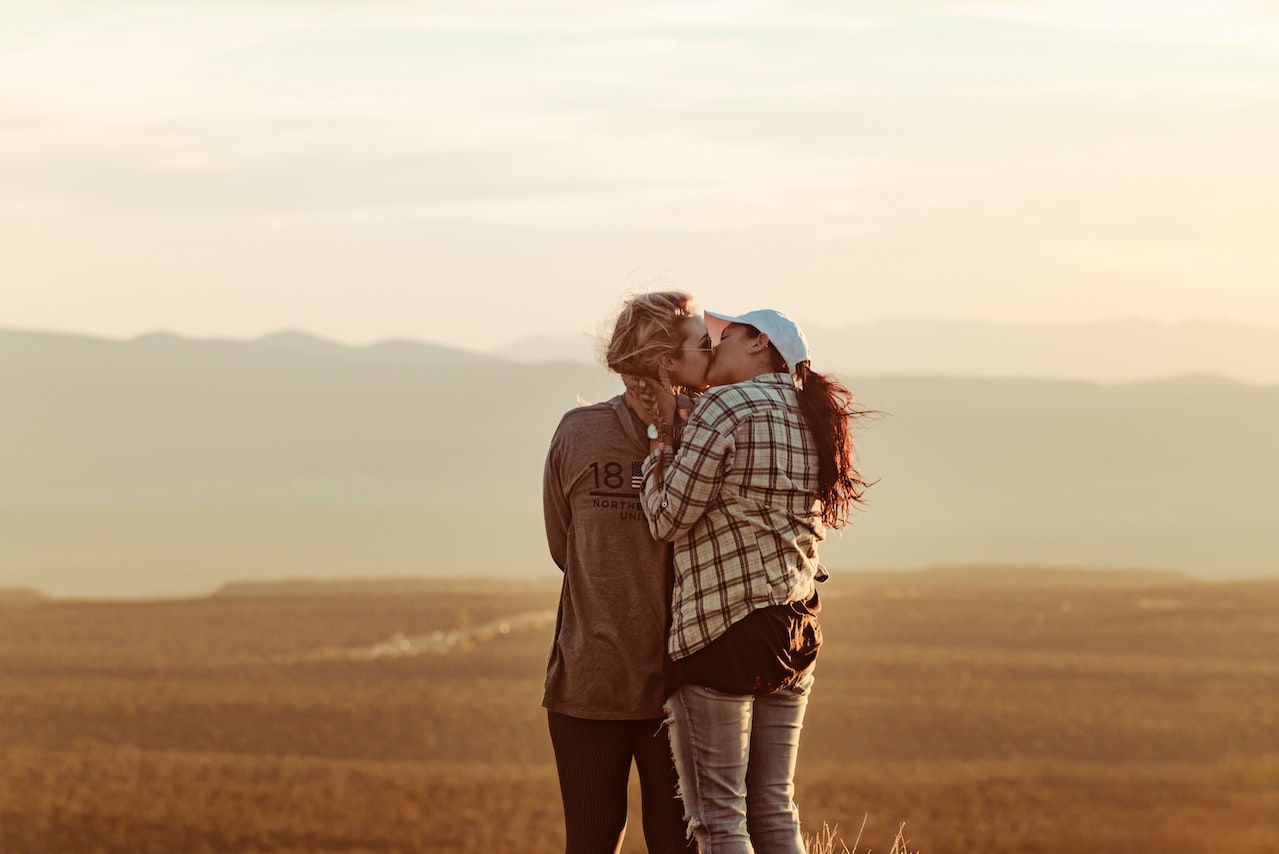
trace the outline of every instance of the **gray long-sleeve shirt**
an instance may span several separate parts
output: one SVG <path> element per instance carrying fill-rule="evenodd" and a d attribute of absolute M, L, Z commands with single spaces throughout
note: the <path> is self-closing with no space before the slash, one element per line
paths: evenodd
<path fill-rule="evenodd" d="M 663 669 L 672 571 L 669 545 L 653 540 L 640 500 L 641 468 L 649 447 L 644 426 L 620 397 L 572 410 L 563 417 L 553 437 L 544 470 L 543 497 L 547 538 L 551 556 L 564 573 L 554 641 L 548 658 L 543 705 L 551 711 L 587 719 L 628 720 L 661 717 L 665 693 Z"/>

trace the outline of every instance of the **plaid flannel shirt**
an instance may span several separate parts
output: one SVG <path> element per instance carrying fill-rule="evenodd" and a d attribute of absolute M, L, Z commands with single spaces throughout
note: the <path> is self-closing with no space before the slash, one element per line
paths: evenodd
<path fill-rule="evenodd" d="M 680 435 L 680 447 L 673 457 L 668 457 L 659 483 L 654 452 L 644 461 L 642 498 L 654 538 L 675 543 L 675 576 L 668 653 L 678 660 L 708 645 L 730 626 L 757 608 L 806 600 L 813 593 L 815 579 L 826 575 L 817 558 L 816 544 L 824 538 L 823 505 L 817 495 L 819 466 L 814 441 L 802 417 L 791 375 L 777 372 L 709 390 L 698 401 Z"/>

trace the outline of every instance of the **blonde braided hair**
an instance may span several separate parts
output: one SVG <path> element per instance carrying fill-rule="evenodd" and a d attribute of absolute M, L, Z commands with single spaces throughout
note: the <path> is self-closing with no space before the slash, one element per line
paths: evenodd
<path fill-rule="evenodd" d="M 635 295 L 625 300 L 616 320 L 605 351 L 606 367 L 620 375 L 627 390 L 632 392 L 644 406 L 658 432 L 658 438 L 665 445 L 671 444 L 671 427 L 662 416 L 657 395 L 659 387 L 678 395 L 690 391 L 673 385 L 657 362 L 660 355 L 678 353 L 682 343 L 681 321 L 696 314 L 692 296 L 682 291 L 660 291 Z"/>
<path fill-rule="evenodd" d="M 653 380 L 631 374 L 623 374 L 622 377 L 625 387 L 636 395 L 650 415 L 652 424 L 656 426 L 658 433 L 658 439 L 664 443 L 669 444 L 672 440 L 670 426 L 664 423 L 657 396 L 653 387 Z"/>

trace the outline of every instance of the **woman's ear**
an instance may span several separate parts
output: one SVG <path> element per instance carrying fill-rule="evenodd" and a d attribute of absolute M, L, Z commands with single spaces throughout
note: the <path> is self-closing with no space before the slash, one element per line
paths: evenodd
<path fill-rule="evenodd" d="M 663 353 L 658 356 L 656 362 L 659 369 L 664 370 L 668 372 L 674 369 L 675 365 L 675 355 L 668 353 Z"/>
<path fill-rule="evenodd" d="M 750 346 L 749 348 L 749 352 L 753 353 L 762 351 L 767 349 L 769 342 L 769 338 L 767 333 L 761 332 Z"/>

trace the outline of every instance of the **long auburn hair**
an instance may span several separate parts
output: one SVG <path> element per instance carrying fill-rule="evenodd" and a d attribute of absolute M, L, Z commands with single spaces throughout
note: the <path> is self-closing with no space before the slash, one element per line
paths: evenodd
<path fill-rule="evenodd" d="M 855 446 L 852 436 L 852 422 L 876 414 L 855 404 L 852 392 L 837 379 L 812 370 L 809 361 L 803 361 L 795 369 L 798 402 L 805 421 L 815 440 L 819 463 L 818 494 L 823 503 L 822 522 L 828 527 L 841 528 L 846 525 L 855 506 L 864 504 L 864 493 L 871 484 L 864 480 L 858 468 Z M 774 368 L 780 372 L 788 372 L 788 366 L 778 350 L 769 342 L 769 348 Z M 755 327 L 744 324 L 753 337 L 761 333 Z"/>

